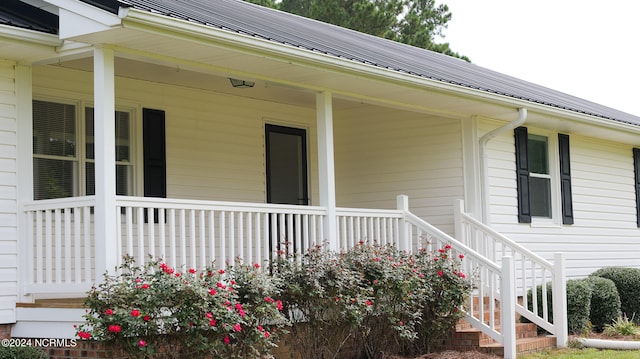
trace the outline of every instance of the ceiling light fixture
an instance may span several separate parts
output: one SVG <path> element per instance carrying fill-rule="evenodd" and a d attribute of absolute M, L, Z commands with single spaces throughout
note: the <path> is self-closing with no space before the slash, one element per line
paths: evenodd
<path fill-rule="evenodd" d="M 254 87 L 255 83 L 253 82 L 237 79 L 233 78 L 229 78 L 229 79 L 231 83 L 234 88 L 250 88 Z"/>

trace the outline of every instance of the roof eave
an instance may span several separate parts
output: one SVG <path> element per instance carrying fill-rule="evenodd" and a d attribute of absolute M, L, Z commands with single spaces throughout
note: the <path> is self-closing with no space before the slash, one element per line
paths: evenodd
<path fill-rule="evenodd" d="M 403 86 L 455 95 L 496 105 L 516 108 L 525 107 L 532 111 L 547 115 L 613 129 L 640 134 L 640 126 L 544 104 L 537 103 L 506 95 L 446 82 L 439 80 L 379 67 L 347 59 L 275 42 L 198 23 L 177 19 L 132 8 L 121 8 L 118 15 L 122 20 L 122 26 L 126 28 L 134 28 L 149 32 L 156 31 L 164 35 L 175 33 L 208 42 L 213 41 L 228 48 L 264 55 L 276 59 L 315 67 L 359 77 L 392 82 Z M 307 84 L 293 84 L 299 87 L 317 91 L 329 90 L 340 95 L 340 90 L 323 88 Z M 354 96 L 350 92 L 345 96 Z"/>

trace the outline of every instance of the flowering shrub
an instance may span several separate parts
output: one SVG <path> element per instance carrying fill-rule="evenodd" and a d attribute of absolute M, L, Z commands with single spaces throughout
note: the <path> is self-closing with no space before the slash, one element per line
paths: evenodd
<path fill-rule="evenodd" d="M 85 316 L 86 322 L 75 329 L 80 339 L 104 341 L 122 347 L 134 357 L 202 357 L 206 355 L 227 358 L 241 358 L 268 354 L 269 350 L 277 340 L 278 327 L 284 325 L 280 301 L 272 299 L 276 296 L 267 274 L 259 272 L 257 266 L 236 265 L 227 271 L 211 268 L 201 271 L 190 269 L 185 273 L 179 272 L 163 263 L 153 261 L 142 267 L 135 266 L 132 258 L 126 256 L 116 276 L 105 275 L 103 283 L 91 289 L 85 302 L 88 309 Z"/>
<path fill-rule="evenodd" d="M 425 250 L 412 254 L 400 251 L 391 246 L 383 246 L 361 242 L 358 246 L 346 252 L 336 254 L 324 250 L 319 246 L 312 249 L 302 258 L 284 258 L 277 262 L 274 272 L 281 278 L 282 294 L 290 320 L 305 323 L 294 325 L 291 330 L 292 337 L 303 358 L 326 358 L 339 356 L 349 340 L 356 345 L 366 358 L 380 358 L 387 354 L 423 353 L 430 350 L 435 341 L 449 333 L 463 314 L 459 309 L 471 288 L 470 278 L 459 270 L 464 255 L 452 256 L 449 244 L 435 253 Z"/>

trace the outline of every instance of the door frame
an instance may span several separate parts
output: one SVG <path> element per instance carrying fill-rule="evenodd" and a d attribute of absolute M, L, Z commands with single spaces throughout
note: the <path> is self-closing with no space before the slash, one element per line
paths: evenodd
<path fill-rule="evenodd" d="M 272 203 L 271 192 L 271 187 L 270 148 L 270 138 L 269 133 L 273 132 L 298 136 L 301 138 L 302 164 L 301 175 L 302 173 L 303 178 L 302 182 L 304 198 L 300 200 L 304 203 L 299 203 L 299 205 L 309 205 L 310 201 L 309 184 L 309 175 L 308 171 L 309 165 L 309 156 L 307 142 L 308 129 L 301 127 L 296 127 L 281 125 L 270 123 L 265 123 L 264 128 L 265 142 L 265 165 L 266 187 L 266 203 Z"/>

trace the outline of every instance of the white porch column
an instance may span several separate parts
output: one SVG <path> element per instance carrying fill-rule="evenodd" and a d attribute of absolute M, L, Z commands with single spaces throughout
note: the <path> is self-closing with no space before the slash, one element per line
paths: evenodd
<path fill-rule="evenodd" d="M 115 198 L 116 191 L 115 154 L 115 104 L 114 53 L 112 49 L 99 47 L 94 50 L 94 88 L 95 174 L 95 186 L 96 200 L 94 221 L 95 225 L 95 259 L 96 281 L 100 282 L 105 271 L 113 271 L 118 262 L 116 246 L 116 221 Z"/>
<path fill-rule="evenodd" d="M 327 208 L 327 217 L 324 223 L 324 233 L 330 250 L 339 250 L 338 246 L 336 208 L 334 154 L 333 131 L 332 100 L 332 94 L 328 92 L 321 92 L 316 94 L 316 107 L 318 134 L 318 156 L 320 205 Z"/>

